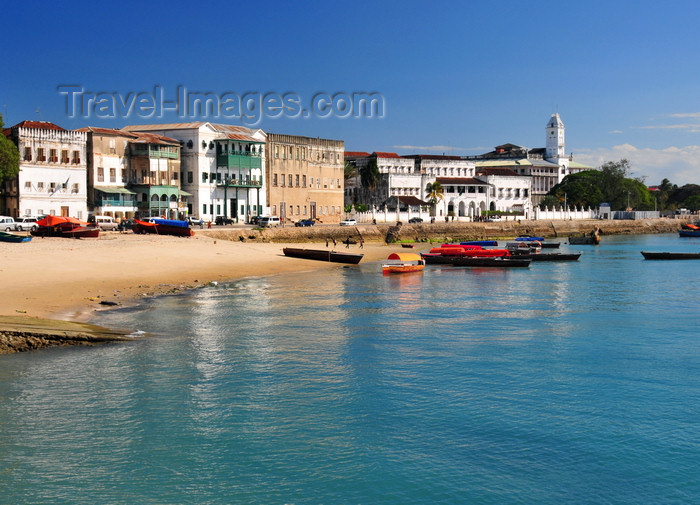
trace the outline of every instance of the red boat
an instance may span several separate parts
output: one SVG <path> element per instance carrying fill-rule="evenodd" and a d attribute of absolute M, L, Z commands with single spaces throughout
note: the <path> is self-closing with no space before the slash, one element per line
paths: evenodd
<path fill-rule="evenodd" d="M 187 237 L 195 235 L 193 231 L 190 227 L 187 221 L 173 220 L 157 218 L 150 218 L 147 220 L 142 220 L 134 219 L 133 233 L 144 234 L 148 233 L 155 234 L 181 236 Z"/>
<path fill-rule="evenodd" d="M 71 217 L 53 216 L 47 216 L 36 222 L 38 228 L 30 232 L 32 236 L 46 237 L 83 238 L 98 238 L 100 230 L 98 227 L 92 226 L 88 223 Z"/>

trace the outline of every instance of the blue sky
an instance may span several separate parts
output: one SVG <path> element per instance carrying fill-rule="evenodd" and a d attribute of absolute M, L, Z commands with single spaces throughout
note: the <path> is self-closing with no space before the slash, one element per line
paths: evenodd
<path fill-rule="evenodd" d="M 696 25 L 700 10 L 698 2 L 598 1 L 577 2 L 532 1 L 452 2 L 276 2 L 118 2 L 109 7 L 92 2 L 53 3 L 15 2 L 3 8 L 4 57 L 0 73 L 0 109 L 8 126 L 25 119 L 51 121 L 70 129 L 89 125 L 119 128 L 127 124 L 200 120 L 241 124 L 241 120 L 211 116 L 181 118 L 171 111 L 156 119 L 121 113 L 109 118 L 107 109 L 71 111 L 58 86 L 69 85 L 126 102 L 137 93 L 154 95 L 156 85 L 166 100 L 176 100 L 178 85 L 192 92 L 209 92 L 218 97 L 292 93 L 305 109 L 316 94 L 379 93 L 385 106 L 382 118 L 300 117 L 265 117 L 256 125 L 269 131 L 345 140 L 347 150 L 450 154 L 480 154 L 506 142 L 532 147 L 544 147 L 544 128 L 552 112 L 559 112 L 566 126 L 566 149 L 576 160 L 594 166 L 624 158 L 630 159 L 634 176 L 644 177 L 647 184 L 658 184 L 664 177 L 678 185 L 700 182 L 700 38 Z"/>

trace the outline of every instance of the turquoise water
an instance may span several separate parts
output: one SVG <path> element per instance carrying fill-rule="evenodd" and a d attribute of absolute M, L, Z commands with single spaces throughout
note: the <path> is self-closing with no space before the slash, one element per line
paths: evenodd
<path fill-rule="evenodd" d="M 152 300 L 135 309 L 103 312 L 94 322 L 152 332 L 154 336 L 123 345 L 57 349 L 0 357 L 0 503 L 15 504 L 683 504 L 697 503 L 700 492 L 700 296 L 697 286 L 700 262 L 644 262 L 639 250 L 700 250 L 700 240 L 667 235 L 605 237 L 602 246 L 561 247 L 585 252 L 577 263 L 536 263 L 528 269 L 495 270 L 429 266 L 423 273 L 382 277 L 377 263 L 328 271 L 254 279 L 199 290 L 191 294 Z"/>

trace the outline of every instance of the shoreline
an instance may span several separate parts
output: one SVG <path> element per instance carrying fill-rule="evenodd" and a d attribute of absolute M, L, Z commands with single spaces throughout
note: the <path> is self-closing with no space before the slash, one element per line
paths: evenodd
<path fill-rule="evenodd" d="M 416 241 L 414 253 L 430 247 L 435 240 L 513 237 L 523 233 L 550 237 L 591 230 L 595 225 L 602 228 L 603 235 L 677 232 L 681 222 L 667 219 L 645 221 L 611 222 L 588 221 L 578 222 L 555 222 L 443 223 L 401 226 L 399 230 L 389 225 L 360 225 L 353 227 L 284 228 L 260 231 L 241 227 L 198 230 L 190 238 L 111 232 L 102 233 L 97 239 L 36 238 L 24 244 L 0 243 L 0 338 L 13 332 L 21 318 L 30 326 L 39 326 L 49 332 L 67 322 L 81 324 L 87 321 L 99 323 L 99 312 L 121 306 L 135 305 L 145 298 L 177 293 L 219 282 L 232 282 L 246 278 L 342 267 L 338 264 L 285 257 L 282 251 L 283 246 L 325 249 L 326 238 L 336 238 L 338 244 L 330 249 L 364 253 L 364 263 L 383 260 L 392 252 L 405 251 L 399 243 L 384 244 L 385 235 L 391 231 L 402 241 Z M 348 249 L 339 241 L 350 235 L 364 238 L 364 249 L 354 244 Z"/>

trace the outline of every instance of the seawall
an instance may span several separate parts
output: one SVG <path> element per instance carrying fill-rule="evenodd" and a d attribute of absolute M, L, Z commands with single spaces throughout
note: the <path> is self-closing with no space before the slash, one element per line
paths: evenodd
<path fill-rule="evenodd" d="M 195 233 L 224 240 L 283 243 L 320 243 L 334 239 L 339 243 L 349 237 L 355 239 L 361 238 L 366 242 L 386 242 L 389 236 L 396 241 L 441 242 L 464 240 L 499 239 L 510 239 L 524 234 L 549 238 L 566 237 L 572 234 L 587 233 L 598 227 L 603 235 L 674 233 L 681 227 L 681 220 L 660 218 L 643 220 L 570 220 L 508 221 L 484 223 L 458 222 L 443 222 L 395 225 L 383 224 L 360 224 L 356 226 L 328 226 L 298 227 L 290 226 L 268 229 L 215 228 L 208 230 L 196 230 Z"/>

